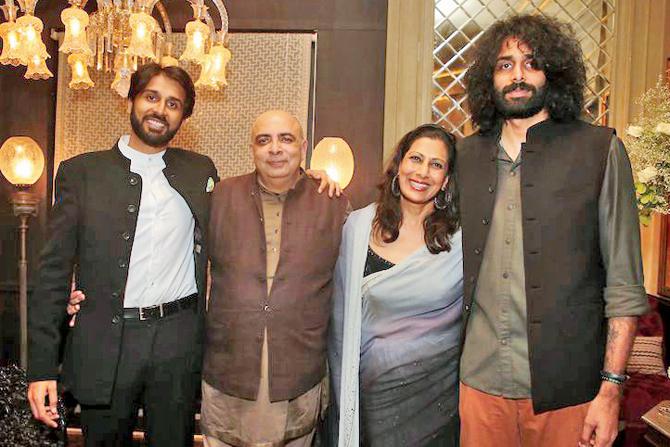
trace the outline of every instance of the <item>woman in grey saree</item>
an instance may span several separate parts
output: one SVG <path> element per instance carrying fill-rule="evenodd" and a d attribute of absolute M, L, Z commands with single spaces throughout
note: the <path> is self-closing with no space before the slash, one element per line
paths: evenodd
<path fill-rule="evenodd" d="M 402 139 L 388 168 L 378 201 L 350 215 L 345 225 L 336 269 L 329 351 L 332 381 L 339 410 L 339 446 L 458 446 L 458 354 L 461 323 L 462 283 L 462 260 L 461 241 L 455 197 L 456 185 L 452 175 L 455 153 L 451 136 L 437 126 L 427 125 L 413 130 Z M 397 211 L 395 238 L 384 236 L 389 214 L 383 211 L 394 208 L 393 200 Z"/>

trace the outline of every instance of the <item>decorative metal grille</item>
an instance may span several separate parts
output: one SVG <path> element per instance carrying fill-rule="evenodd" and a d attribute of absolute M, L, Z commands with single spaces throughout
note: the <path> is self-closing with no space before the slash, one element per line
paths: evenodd
<path fill-rule="evenodd" d="M 472 133 L 472 125 L 467 108 L 463 79 L 474 44 L 484 31 L 497 20 L 513 14 L 541 14 L 567 22 L 571 24 L 582 47 L 587 71 L 587 89 L 585 96 L 584 118 L 596 124 L 607 124 L 609 116 L 609 100 L 611 81 L 612 50 L 614 31 L 615 0 L 435 0 L 434 43 L 433 57 L 434 67 L 432 79 L 433 89 L 432 114 L 434 122 L 461 136 Z"/>

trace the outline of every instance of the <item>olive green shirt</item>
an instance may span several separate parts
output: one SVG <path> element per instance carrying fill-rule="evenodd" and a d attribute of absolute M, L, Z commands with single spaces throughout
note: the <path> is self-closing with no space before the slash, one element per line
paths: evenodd
<path fill-rule="evenodd" d="M 530 369 L 528 355 L 527 319 L 523 246 L 523 235 L 520 184 L 523 150 L 514 162 L 500 145 L 497 160 L 497 190 L 490 227 L 466 333 L 461 363 L 461 380 L 467 385 L 487 393 L 512 398 L 531 398 Z M 600 246 L 606 273 L 606 286 L 603 292 L 606 318 L 643 314 L 648 306 L 644 289 L 639 239 L 629 237 L 630 233 L 639 231 L 637 214 L 626 211 L 632 208 L 618 206 L 625 197 L 621 192 L 630 185 L 623 183 L 622 173 L 631 169 L 623 143 L 614 136 L 610 145 L 598 206 Z"/>

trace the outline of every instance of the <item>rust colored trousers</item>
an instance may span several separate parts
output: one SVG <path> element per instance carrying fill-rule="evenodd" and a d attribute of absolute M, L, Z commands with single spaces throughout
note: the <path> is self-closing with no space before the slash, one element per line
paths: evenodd
<path fill-rule="evenodd" d="M 589 402 L 583 404 L 537 414 L 533 411 L 531 399 L 509 399 L 484 393 L 460 382 L 459 408 L 461 423 L 461 447 L 481 447 L 485 446 L 506 447 L 577 447 L 589 405 Z"/>

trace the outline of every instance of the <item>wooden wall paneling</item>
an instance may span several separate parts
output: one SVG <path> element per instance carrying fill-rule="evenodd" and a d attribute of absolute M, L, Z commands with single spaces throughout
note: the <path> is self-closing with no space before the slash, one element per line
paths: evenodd
<path fill-rule="evenodd" d="M 387 25 L 385 102 L 384 113 L 384 160 L 388 159 L 400 138 L 407 132 L 417 126 L 431 121 L 432 86 L 431 81 L 433 66 L 432 52 L 433 50 L 434 4 L 433 0 L 390 0 L 389 5 Z"/>
<path fill-rule="evenodd" d="M 318 44 L 315 127 L 315 142 L 326 136 L 338 136 L 343 138 L 349 143 L 354 153 L 355 165 L 354 177 L 346 192 L 355 208 L 359 208 L 373 201 L 376 196 L 375 186 L 379 178 L 382 161 L 382 140 L 384 84 L 383 79 L 384 61 L 383 52 L 379 55 L 379 48 L 385 45 L 385 33 L 380 31 L 334 30 L 319 31 Z M 327 76 L 323 73 L 336 73 L 336 76 Z"/>
<path fill-rule="evenodd" d="M 616 8 L 613 76 L 611 109 L 612 113 L 612 125 L 619 135 L 624 135 L 626 127 L 633 122 L 640 111 L 637 100 L 645 91 L 656 83 L 658 76 L 664 73 L 666 62 L 670 48 L 670 2 L 666 0 L 637 0 L 635 1 L 617 1 Z M 646 290 L 651 294 L 658 293 L 661 220 L 655 215 L 648 227 L 641 226 L 641 238 Z"/>

